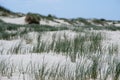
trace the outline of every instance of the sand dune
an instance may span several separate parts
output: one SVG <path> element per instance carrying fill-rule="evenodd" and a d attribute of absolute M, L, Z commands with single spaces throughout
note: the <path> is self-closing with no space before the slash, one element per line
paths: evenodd
<path fill-rule="evenodd" d="M 6 17 L 1 17 L 0 19 L 4 20 L 3 21 L 7 23 L 20 24 L 26 24 L 24 20 L 25 20 L 25 17 L 14 18 Z"/>

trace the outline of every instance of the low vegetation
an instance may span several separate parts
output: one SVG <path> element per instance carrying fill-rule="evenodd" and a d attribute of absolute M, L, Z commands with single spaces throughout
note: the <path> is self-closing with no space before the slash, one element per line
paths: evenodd
<path fill-rule="evenodd" d="M 0 6 L 0 11 L 1 11 L 0 15 L 3 16 L 7 16 L 12 13 L 14 13 L 8 9 L 7 9 L 2 6 Z"/>
<path fill-rule="evenodd" d="M 17 16 L 17 14 L 10 10 L 0 5 L 0 16 L 8 16 L 12 15 Z"/>
<path fill-rule="evenodd" d="M 112 30 L 110 31 L 120 30 L 120 27 L 110 26 L 95 26 L 89 23 L 86 19 L 80 18 L 77 19 L 80 23 L 81 22 L 88 25 L 84 26 L 74 26 L 71 28 L 65 26 L 58 26 L 60 27 L 54 26 L 40 25 L 40 23 L 41 17 L 48 20 L 52 20 L 56 17 L 49 15 L 46 17 L 38 14 L 28 13 L 25 20 L 28 24 L 24 25 L 18 25 L 14 24 L 6 23 L 1 20 L 0 21 L 0 42 L 0 55 L 0 80 L 2 80 L 2 77 L 6 77 L 9 79 L 13 79 L 14 74 L 16 78 L 18 73 L 18 78 L 24 80 L 28 79 L 29 80 L 111 80 L 120 80 L 120 63 L 119 59 L 120 59 L 119 55 L 120 49 L 119 51 L 120 46 L 115 44 L 110 43 L 110 44 L 106 46 L 103 41 L 106 41 L 106 37 L 103 33 L 99 32 L 93 32 L 93 30 Z M 48 63 L 49 61 L 47 60 L 45 55 L 52 55 L 50 54 L 51 52 L 53 57 L 57 55 L 56 59 L 60 56 L 62 56 L 59 63 L 59 61 L 53 62 Z M 104 19 L 98 20 L 96 19 L 92 21 L 95 22 L 93 23 L 104 25 L 104 21 L 107 21 Z M 72 25 L 75 20 L 76 23 L 76 19 L 61 19 L 68 22 Z M 15 60 L 16 56 L 23 57 L 18 59 L 17 60 L 15 64 L 14 58 Z M 5 46 L 4 41 L 10 43 Z M 4 11 L 4 7 L 1 7 L 0 10 Z M 5 10 L 5 12 L 10 13 L 10 11 Z M 37 63 L 37 61 L 38 56 L 40 59 Z M 69 34 L 65 32 L 70 31 Z M 71 35 L 72 31 L 74 33 L 76 33 Z M 48 32 L 47 38 L 46 40 L 46 35 Z M 65 30 L 63 34 L 62 30 Z M 43 55 L 43 57 L 39 57 L 39 56 Z M 28 63 L 26 59 L 26 58 L 28 58 Z M 58 34 L 57 32 L 62 32 Z M 15 41 L 19 41 L 17 42 L 15 44 Z M 24 57 L 25 59 L 26 61 L 24 61 Z M 50 58 L 51 62 L 52 58 Z M 34 37 L 31 36 L 33 35 Z M 37 54 L 37 59 L 36 57 Z M 51 56 L 47 57 L 48 58 Z"/>
<path fill-rule="evenodd" d="M 83 18 L 77 18 L 76 20 L 80 22 L 85 24 L 86 25 L 90 25 L 92 24 L 85 19 Z"/>
<path fill-rule="evenodd" d="M 31 24 L 39 24 L 40 20 L 40 16 L 37 14 L 29 13 L 27 14 L 25 19 L 26 23 Z"/>
<path fill-rule="evenodd" d="M 100 24 L 100 26 L 101 24 L 103 27 L 106 22 L 104 20 L 94 19 L 91 21 L 96 24 Z"/>
<path fill-rule="evenodd" d="M 43 80 L 49 79 L 56 80 L 83 80 L 96 79 L 105 80 L 109 79 L 109 76 L 113 76 L 111 77 L 115 80 L 119 80 L 119 73 L 120 75 L 119 68 L 119 62 L 116 61 L 116 57 L 112 55 L 116 55 L 119 51 L 118 46 L 111 45 L 108 47 L 104 47 L 102 44 L 102 40 L 103 42 L 104 38 L 101 33 L 89 32 L 89 30 L 80 32 L 81 31 L 76 31 L 77 35 L 73 38 L 71 39 L 66 35 L 68 34 L 61 35 L 57 35 L 55 32 L 52 36 L 52 41 L 49 43 L 43 41 L 42 39 L 42 35 L 47 31 L 52 31 L 67 30 L 67 28 L 57 27 L 46 26 L 34 24 L 24 25 L 17 25 L 0 22 L 0 28 L 1 32 L 0 34 L 3 35 L 0 39 L 5 40 L 11 40 L 15 39 L 15 38 L 24 40 L 24 38 L 22 38 L 30 32 L 35 32 L 39 33 L 37 37 L 37 41 L 34 45 L 29 48 L 23 48 L 23 43 L 22 41 L 19 43 L 15 45 L 6 52 L 6 54 L 17 54 L 15 55 L 23 54 L 27 52 L 27 54 L 32 54 L 36 53 L 39 55 L 45 52 L 46 53 L 54 52 L 56 54 L 65 56 L 69 58 L 70 58 L 71 62 L 72 63 L 70 63 L 66 61 L 64 65 L 60 63 L 56 64 L 52 64 L 52 67 L 47 68 L 49 64 L 43 61 L 42 65 L 36 63 L 30 62 L 27 64 L 25 64 L 29 66 L 25 67 L 21 64 L 22 65 L 16 66 L 11 62 L 8 60 L 11 58 L 7 59 L 4 59 L 0 58 L 0 73 L 2 76 L 6 76 L 9 78 L 10 78 L 15 75 L 14 74 L 14 73 L 16 69 L 19 75 L 24 75 L 22 78 L 25 79 L 25 76 L 26 74 L 30 76 L 32 78 L 30 79 L 38 80 L 42 79 Z M 4 49 L 0 51 L 0 55 L 5 54 L 5 50 Z M 6 31 L 17 31 L 14 33 L 9 33 Z M 31 44 L 32 45 L 32 41 L 28 43 L 25 44 L 29 45 Z M 8 61 L 11 63 L 6 62 Z"/>

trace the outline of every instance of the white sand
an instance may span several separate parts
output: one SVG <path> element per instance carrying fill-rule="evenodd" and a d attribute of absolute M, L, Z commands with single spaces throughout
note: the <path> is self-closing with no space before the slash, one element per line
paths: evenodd
<path fill-rule="evenodd" d="M 0 17 L 0 20 L 1 18 L 4 22 L 8 23 L 19 24 L 26 24 L 25 21 L 25 17 L 14 18 L 6 17 Z"/>
<path fill-rule="evenodd" d="M 64 25 L 69 25 L 69 23 L 68 23 L 63 20 L 55 19 L 55 21 L 48 20 L 44 19 L 41 19 L 40 24 L 43 25 L 57 26 Z M 0 17 L 0 20 L 1 18 L 4 22 L 8 23 L 19 24 L 23 24 L 21 25 L 26 24 L 25 21 L 25 16 L 23 17 L 14 18 L 6 17 Z"/>

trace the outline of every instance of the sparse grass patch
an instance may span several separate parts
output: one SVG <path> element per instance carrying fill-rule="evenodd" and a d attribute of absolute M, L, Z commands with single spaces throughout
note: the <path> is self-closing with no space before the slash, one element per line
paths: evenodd
<path fill-rule="evenodd" d="M 99 52 L 97 53 L 101 53 L 101 47 L 102 47 L 101 43 L 103 39 L 102 35 L 100 34 L 102 33 L 98 33 L 84 32 L 86 33 L 82 34 L 81 33 L 76 36 L 74 37 L 76 38 L 70 39 L 68 38 L 66 34 L 65 33 L 63 37 L 54 35 L 52 39 L 52 42 L 49 44 L 44 43 L 46 42 L 41 41 L 40 37 L 39 35 L 37 42 L 38 40 L 36 47 L 34 47 L 33 52 L 36 53 L 47 52 L 49 53 L 51 51 L 55 52 L 59 54 L 59 53 L 63 53 L 63 55 L 69 56 L 71 57 L 71 61 L 75 62 L 77 55 L 79 56 L 87 54 L 88 54 L 92 53 L 91 54 Z"/>
<path fill-rule="evenodd" d="M 92 22 L 96 24 L 101 24 L 103 27 L 105 22 L 101 20 L 97 19 L 93 19 Z"/>
<path fill-rule="evenodd" d="M 0 32 L 0 39 L 9 40 L 13 39 L 17 34 L 18 33 L 12 33 L 4 32 Z"/>
<path fill-rule="evenodd" d="M 61 27 L 63 26 L 57 27 L 44 25 L 32 24 L 24 25 L 20 25 L 12 24 L 8 23 L 0 22 L 0 39 L 6 39 L 6 40 L 11 38 L 9 37 L 16 37 L 14 36 L 18 37 L 16 36 L 22 36 L 27 33 L 32 31 L 37 32 L 50 31 L 55 31 L 64 30 L 68 30 L 68 28 L 66 27 Z M 18 31 L 16 33 L 12 33 L 12 31 Z M 10 31 L 11 33 L 6 32 L 6 31 Z"/>
<path fill-rule="evenodd" d="M 81 29 L 74 28 L 74 31 L 76 31 L 77 35 L 74 36 L 74 38 L 68 38 L 73 36 L 72 35 L 68 36 L 69 35 L 65 34 L 61 36 L 54 34 L 53 34 L 51 43 L 49 43 L 42 41 L 41 37 L 41 33 L 49 31 L 56 31 L 63 30 L 67 30 L 70 28 L 64 27 L 54 27 L 50 26 L 33 24 L 23 25 L 17 25 L 0 22 L 0 39 L 10 40 L 11 39 L 17 39 L 13 37 L 29 37 L 24 35 L 30 32 L 36 32 L 38 33 L 37 40 L 36 44 L 29 44 L 29 42 L 28 40 L 28 44 L 23 44 L 23 46 L 26 45 L 31 47 L 32 46 L 33 48 L 34 49 L 29 52 L 28 50 L 28 54 L 31 53 L 31 58 L 29 64 L 24 64 L 29 66 L 26 67 L 28 68 L 24 68 L 24 66 L 20 64 L 19 63 L 21 69 L 19 73 L 23 75 L 23 79 L 25 79 L 25 74 L 28 74 L 33 77 L 34 80 L 81 80 L 88 80 L 92 78 L 92 79 L 97 80 L 95 79 L 104 80 L 108 80 L 110 75 L 115 80 L 119 80 L 120 70 L 120 64 L 115 62 L 116 59 L 119 59 L 119 55 L 118 57 L 119 51 L 119 46 L 117 45 L 112 45 L 108 46 L 104 51 L 104 48 L 102 44 L 102 42 L 104 38 L 102 33 L 98 33 L 85 30 L 81 30 L 84 29 L 88 29 L 92 28 L 98 30 L 106 29 L 111 30 L 116 30 L 120 28 L 118 28 L 113 26 L 109 27 L 109 26 L 104 27 L 92 26 L 83 26 L 79 28 Z M 38 55 L 42 55 L 40 53 L 45 53 L 43 52 L 47 53 L 52 52 L 57 54 L 60 55 L 66 56 L 72 60 L 70 62 L 68 58 L 68 62 L 67 63 L 67 59 L 60 63 L 54 64 L 48 64 L 43 62 L 40 66 L 40 64 L 35 64 L 34 61 L 32 54 L 34 53 L 38 53 L 37 56 Z M 0 59 L 0 74 L 4 75 L 8 74 L 9 71 L 11 76 L 12 76 L 14 66 L 10 66 L 3 60 L 2 62 Z M 9 52 L 10 54 L 12 53 L 17 55 L 27 53 L 21 48 L 22 44 L 23 43 L 18 43 L 20 44 L 16 44 Z M 5 31 L 13 31 L 19 31 L 15 33 L 9 33 Z M 1 50 L 1 55 L 5 53 Z M 24 49 L 27 50 L 27 48 Z M 32 61 L 33 58 L 33 63 Z M 1 44 L 0 46 L 1 48 Z"/>
<path fill-rule="evenodd" d="M 78 20 L 80 22 L 84 23 L 86 25 L 90 25 L 92 24 L 85 19 L 83 18 L 77 18 L 79 19 L 75 19 Z"/>
<path fill-rule="evenodd" d="M 3 23 L 4 21 L 0 19 L 0 23 Z"/>
<path fill-rule="evenodd" d="M 104 30 L 117 31 L 118 30 L 119 32 L 120 28 L 120 27 L 112 26 L 97 26 L 93 25 L 90 25 L 86 26 L 78 26 L 73 28 L 73 31 L 80 32 L 84 31 L 85 30 Z"/>

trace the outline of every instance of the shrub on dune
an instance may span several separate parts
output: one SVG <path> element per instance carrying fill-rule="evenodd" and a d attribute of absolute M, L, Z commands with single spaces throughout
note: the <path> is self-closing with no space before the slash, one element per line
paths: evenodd
<path fill-rule="evenodd" d="M 38 14 L 28 13 L 26 16 L 25 21 L 26 23 L 31 24 L 39 24 L 40 20 L 40 16 Z"/>
<path fill-rule="evenodd" d="M 104 26 L 105 22 L 104 20 L 94 19 L 93 18 L 93 23 L 98 24 L 100 24 Z"/>

